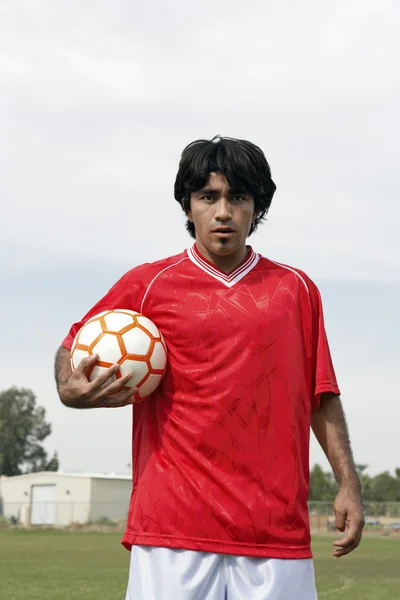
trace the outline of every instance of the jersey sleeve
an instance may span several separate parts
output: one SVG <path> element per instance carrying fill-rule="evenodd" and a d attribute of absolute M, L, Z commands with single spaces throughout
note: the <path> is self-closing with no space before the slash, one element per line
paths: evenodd
<path fill-rule="evenodd" d="M 76 335 L 82 326 L 92 317 L 106 310 L 125 309 L 140 312 L 140 307 L 146 288 L 145 282 L 141 276 L 141 272 L 140 268 L 135 268 L 126 273 L 122 278 L 115 283 L 105 296 L 98 301 L 83 317 L 81 320 L 73 324 L 70 329 L 68 334 L 62 342 L 63 346 L 70 351 Z"/>
<path fill-rule="evenodd" d="M 325 328 L 322 303 L 320 292 L 314 283 L 310 281 L 310 293 L 312 309 L 312 324 L 311 328 L 312 350 L 312 387 L 313 391 L 312 402 L 312 411 L 317 411 L 320 405 L 321 395 L 326 392 L 330 392 L 334 394 L 340 395 L 340 390 L 337 382 Z"/>

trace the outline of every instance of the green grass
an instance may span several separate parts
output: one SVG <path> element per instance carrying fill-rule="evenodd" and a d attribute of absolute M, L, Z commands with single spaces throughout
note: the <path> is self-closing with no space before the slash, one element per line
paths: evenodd
<path fill-rule="evenodd" d="M 120 544 L 121 534 L 109 533 L 94 533 L 51 531 L 21 531 L 0 531 L 0 598 L 6 600 L 95 600 L 123 600 L 125 596 L 129 564 L 129 554 Z"/>
<path fill-rule="evenodd" d="M 400 539 L 385 538 L 364 536 L 360 546 L 349 555 L 338 559 L 332 557 L 332 542 L 335 537 L 316 537 L 313 541 L 313 547 L 318 594 L 319 600 L 329 600 L 339 598 L 343 600 L 400 600 Z"/>
<path fill-rule="evenodd" d="M 99 600 L 124 600 L 128 574 L 129 553 L 120 546 L 121 533 L 101 533 L 9 530 L 0 532 L 0 598 L 10 600 Z M 400 600 L 400 539 L 370 538 L 366 536 L 361 545 L 352 555 L 339 559 L 332 558 L 332 537 L 318 537 L 313 540 L 313 547 L 319 600 Z"/>

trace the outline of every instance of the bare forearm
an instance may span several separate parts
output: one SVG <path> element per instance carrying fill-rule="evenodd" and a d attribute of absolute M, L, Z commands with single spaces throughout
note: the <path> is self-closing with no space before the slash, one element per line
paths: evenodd
<path fill-rule="evenodd" d="M 105 370 L 92 381 L 88 381 L 88 375 L 92 370 L 98 358 L 96 354 L 83 359 L 73 372 L 71 365 L 71 352 L 61 346 L 56 353 L 54 369 L 54 374 L 60 399 L 65 406 L 78 409 L 95 408 L 117 408 L 133 404 L 135 400 L 136 387 L 126 387 L 132 376 L 130 373 L 119 377 L 116 381 L 110 382 L 110 378 L 114 378 L 119 368 L 118 364 L 112 366 Z"/>
<path fill-rule="evenodd" d="M 62 346 L 61 346 L 56 353 L 54 369 L 54 374 L 58 392 L 61 402 L 66 406 L 73 408 L 89 408 L 89 404 L 82 398 L 73 401 L 66 393 L 66 386 L 72 374 L 71 361 L 71 352 Z"/>
<path fill-rule="evenodd" d="M 72 373 L 71 362 L 71 352 L 62 346 L 61 345 L 56 354 L 55 358 L 54 371 L 54 375 L 57 387 L 58 392 L 60 393 L 60 388 L 67 383 Z"/>
<path fill-rule="evenodd" d="M 364 520 L 360 484 L 354 463 L 345 416 L 340 398 L 332 394 L 324 394 L 321 400 L 320 408 L 312 414 L 311 423 L 315 435 L 326 455 L 340 485 L 340 489 L 333 505 L 336 527 L 339 531 L 345 533 L 343 537 L 333 542 L 335 558 L 339 558 L 351 552 L 359 545 L 365 521 Z"/>
<path fill-rule="evenodd" d="M 327 394 L 322 397 L 320 408 L 312 414 L 311 425 L 314 433 L 318 441 L 329 461 L 336 478 L 340 485 L 352 485 L 359 489 L 360 485 L 354 462 L 346 421 L 340 397 L 331 394 Z"/>

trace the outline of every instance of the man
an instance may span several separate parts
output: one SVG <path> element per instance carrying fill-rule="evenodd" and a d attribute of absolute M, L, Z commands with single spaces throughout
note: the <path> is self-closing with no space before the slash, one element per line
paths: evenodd
<path fill-rule="evenodd" d="M 320 295 L 314 283 L 303 272 L 259 256 L 245 241 L 266 215 L 276 188 L 263 152 L 248 141 L 217 137 L 210 141 L 197 140 L 183 151 L 175 186 L 175 197 L 187 215 L 187 228 L 196 243 L 184 253 L 153 263 L 141 265 L 129 271 L 81 321 L 73 325 L 57 354 L 55 370 L 60 398 L 65 405 L 78 408 L 115 407 L 133 403 L 133 489 L 123 545 L 132 551 L 127 600 L 240 600 L 316 600 L 307 506 L 309 475 L 309 436 L 311 427 L 327 456 L 341 487 L 334 506 L 337 528 L 346 535 L 334 543 L 336 558 L 351 552 L 359 544 L 363 522 L 359 482 L 353 462 L 347 430 L 325 332 Z M 86 358 L 73 374 L 70 365 L 70 349 L 76 332 L 91 315 L 113 308 L 126 308 L 146 314 L 161 329 L 168 347 L 168 371 L 154 395 L 134 405 L 133 392 L 122 390 L 128 376 L 102 387 L 117 369 L 117 365 L 90 383 L 85 375 L 97 357 Z"/>

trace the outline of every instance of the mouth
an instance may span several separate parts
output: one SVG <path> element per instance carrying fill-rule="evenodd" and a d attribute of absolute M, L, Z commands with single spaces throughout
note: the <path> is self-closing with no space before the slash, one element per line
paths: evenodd
<path fill-rule="evenodd" d="M 234 233 L 236 231 L 232 228 L 226 227 L 220 227 L 212 230 L 212 233 L 218 236 L 219 237 L 228 237 Z"/>

